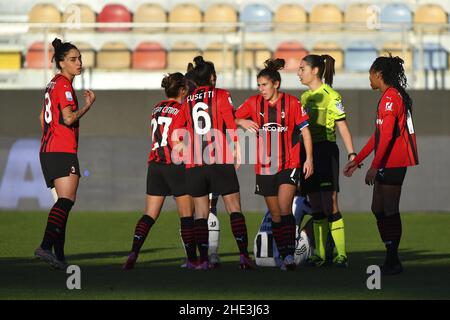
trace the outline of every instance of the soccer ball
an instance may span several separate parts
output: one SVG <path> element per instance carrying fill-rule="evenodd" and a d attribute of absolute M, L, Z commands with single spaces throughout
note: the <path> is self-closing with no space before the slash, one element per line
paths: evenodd
<path fill-rule="evenodd" d="M 304 264 L 311 255 L 313 251 L 311 246 L 307 235 L 304 231 L 300 230 L 300 233 L 299 231 L 299 227 L 297 227 L 296 234 L 296 245 L 294 257 L 295 262 L 298 266 Z"/>

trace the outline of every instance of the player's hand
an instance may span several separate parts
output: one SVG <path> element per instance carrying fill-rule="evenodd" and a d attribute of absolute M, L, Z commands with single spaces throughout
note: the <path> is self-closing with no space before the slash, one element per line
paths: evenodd
<path fill-rule="evenodd" d="M 259 127 L 257 123 L 251 120 L 245 119 L 236 119 L 236 124 L 241 127 L 253 133 L 256 133 L 259 129 Z"/>
<path fill-rule="evenodd" d="M 358 167 L 358 164 L 354 161 L 352 160 L 348 162 L 344 169 L 344 172 L 343 172 L 346 177 L 351 177 L 354 172 Z"/>
<path fill-rule="evenodd" d="M 96 98 L 94 92 L 92 90 L 88 89 L 89 90 L 85 90 L 84 94 L 85 100 L 85 105 L 89 107 L 94 103 Z"/>
<path fill-rule="evenodd" d="M 313 162 L 312 160 L 308 159 L 304 162 L 303 169 L 304 178 L 307 179 L 314 173 Z"/>
<path fill-rule="evenodd" d="M 368 185 L 373 185 L 375 183 L 375 179 L 378 170 L 375 168 L 371 168 L 367 171 L 365 179 L 365 183 Z"/>

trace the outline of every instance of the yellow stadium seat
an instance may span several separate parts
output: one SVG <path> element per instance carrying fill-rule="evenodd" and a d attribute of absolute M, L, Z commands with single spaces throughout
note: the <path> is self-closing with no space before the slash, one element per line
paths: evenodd
<path fill-rule="evenodd" d="M 169 15 L 169 23 L 202 23 L 202 13 L 198 7 L 193 4 L 184 3 L 176 5 L 170 12 Z M 170 31 L 178 33 L 183 33 L 196 32 L 200 31 L 200 27 L 194 27 L 190 28 L 186 27 L 170 28 Z"/>
<path fill-rule="evenodd" d="M 28 15 L 28 23 L 61 23 L 61 14 L 57 7 L 50 3 L 42 3 L 34 5 Z M 42 32 L 42 29 L 33 28 L 31 31 L 35 31 Z M 49 29 L 50 32 L 57 32 L 57 29 Z"/>
<path fill-rule="evenodd" d="M 213 43 L 208 46 L 204 52 L 203 56 L 206 61 L 211 61 L 214 63 L 216 71 L 220 72 L 222 71 L 231 70 L 234 62 L 233 59 L 233 53 L 230 47 L 224 46 L 224 44 L 220 42 L 221 43 Z"/>
<path fill-rule="evenodd" d="M 295 4 L 284 4 L 279 6 L 275 13 L 273 20 L 275 24 L 275 31 L 289 32 L 301 30 L 305 30 L 307 21 L 307 14 L 305 10 L 302 6 Z M 282 25 L 284 24 L 294 24 L 292 25 Z"/>
<path fill-rule="evenodd" d="M 168 52 L 168 69 L 174 71 L 178 71 L 184 73 L 186 72 L 188 63 L 193 61 L 194 56 L 202 55 L 200 50 L 195 43 L 189 42 L 179 42 L 174 44 L 173 44 L 171 48 Z"/>
<path fill-rule="evenodd" d="M 245 69 L 264 69 L 264 62 L 272 56 L 272 53 L 267 47 L 264 43 L 250 42 L 245 44 L 244 51 L 244 59 L 243 63 Z M 239 51 L 237 57 L 237 65 L 239 69 L 241 65 L 241 56 Z"/>
<path fill-rule="evenodd" d="M 20 50 L 17 50 L 9 48 L 0 48 L 0 70 L 18 70 L 22 67 L 21 66 L 22 59 Z"/>
<path fill-rule="evenodd" d="M 312 52 L 310 53 L 312 54 L 320 55 L 324 55 L 326 54 L 332 56 L 335 60 L 335 70 L 339 70 L 343 69 L 344 61 L 344 54 L 343 50 L 337 43 L 331 42 L 319 42 L 314 45 Z"/>
<path fill-rule="evenodd" d="M 101 49 L 97 54 L 97 68 L 102 69 L 118 70 L 123 69 L 129 69 L 131 64 L 131 54 L 129 49 L 124 43 L 120 42 L 108 42 L 103 45 Z"/>
<path fill-rule="evenodd" d="M 83 42 L 79 42 L 75 44 L 81 53 L 82 59 L 83 68 L 87 69 L 96 67 L 95 66 L 95 59 L 96 53 L 92 46 L 90 44 Z"/>
<path fill-rule="evenodd" d="M 393 57 L 398 56 L 404 60 L 404 69 L 407 70 L 411 70 L 412 68 L 413 58 L 413 54 L 411 48 L 407 48 L 407 49 L 404 54 L 402 49 L 403 45 L 399 42 L 385 42 L 382 49 L 379 55 L 388 56 L 390 52 L 391 53 Z"/>
<path fill-rule="evenodd" d="M 204 22 L 209 23 L 236 23 L 238 18 L 237 17 L 237 13 L 233 6 L 226 4 L 216 4 L 212 5 L 205 11 L 204 16 Z M 233 32 L 237 29 L 233 27 L 223 29 L 225 28 L 205 27 L 204 32 Z"/>
<path fill-rule="evenodd" d="M 96 23 L 96 14 L 88 5 L 84 4 L 75 4 L 73 5 L 69 5 L 67 6 L 62 18 L 62 22 L 67 23 L 71 23 L 75 24 L 75 29 L 77 23 Z M 94 28 L 81 28 L 80 31 L 90 31 L 94 30 Z"/>
<path fill-rule="evenodd" d="M 140 23 L 167 23 L 167 14 L 165 10 L 158 4 L 152 3 L 149 3 L 140 5 L 134 14 L 133 18 L 133 22 Z M 165 31 L 165 28 L 136 28 L 135 31 L 155 32 L 156 31 L 162 32 Z"/>
<path fill-rule="evenodd" d="M 362 30 L 366 31 L 370 29 L 375 30 L 375 27 L 378 20 L 377 11 L 375 10 L 371 10 L 369 4 L 357 3 L 359 4 L 353 4 L 349 5 L 349 6 L 345 12 L 344 17 L 345 23 L 351 24 L 348 30 L 354 31 L 358 25 Z"/>
<path fill-rule="evenodd" d="M 343 21 L 343 15 L 340 9 L 336 6 L 332 4 L 319 4 L 314 7 L 310 14 L 310 24 L 320 24 L 320 26 L 316 26 L 312 25 L 313 29 L 319 27 L 318 31 L 323 30 L 325 31 L 336 30 L 336 25 L 338 24 L 340 25 Z"/>
<path fill-rule="evenodd" d="M 425 4 L 418 7 L 414 14 L 413 21 L 415 25 L 415 29 L 418 29 L 419 25 L 422 25 L 423 30 L 427 32 L 437 32 L 440 30 L 436 26 L 443 25 L 447 25 L 447 14 L 442 7 L 436 4 Z"/>

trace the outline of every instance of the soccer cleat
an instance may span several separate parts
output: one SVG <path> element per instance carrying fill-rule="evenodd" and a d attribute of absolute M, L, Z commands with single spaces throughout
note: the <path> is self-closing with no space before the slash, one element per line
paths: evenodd
<path fill-rule="evenodd" d="M 347 268 L 348 266 L 348 259 L 347 257 L 342 255 L 337 255 L 333 260 L 333 265 L 342 268 Z"/>
<path fill-rule="evenodd" d="M 131 252 L 128 256 L 127 260 L 123 266 L 122 269 L 126 270 L 130 270 L 133 269 L 136 263 L 137 259 L 137 254 L 135 252 Z"/>
<path fill-rule="evenodd" d="M 208 261 L 202 261 L 204 262 L 200 262 L 195 268 L 195 270 L 209 270 L 211 267 Z"/>
<path fill-rule="evenodd" d="M 216 268 L 221 266 L 220 259 L 218 255 L 214 253 L 212 253 L 209 258 L 210 263 L 212 267 L 212 268 Z"/>
<path fill-rule="evenodd" d="M 292 255 L 289 255 L 285 257 L 282 264 L 280 268 L 283 271 L 292 271 L 296 269 L 296 266 L 294 258 Z"/>
<path fill-rule="evenodd" d="M 398 261 L 399 262 L 393 265 L 383 264 L 385 265 L 380 266 L 382 276 L 383 275 L 395 275 L 403 272 L 403 268 L 401 263 L 402 262 Z"/>
<path fill-rule="evenodd" d="M 240 269 L 245 270 L 252 270 L 256 268 L 256 264 L 254 262 L 250 257 L 243 254 L 240 254 L 240 266 L 239 264 Z"/>
<path fill-rule="evenodd" d="M 58 260 L 51 250 L 47 250 L 43 249 L 39 246 L 35 251 L 34 256 L 35 254 L 35 257 L 47 263 L 56 269 L 65 270 L 68 266 L 68 264 L 64 261 L 62 261 Z"/>
<path fill-rule="evenodd" d="M 181 264 L 181 268 L 190 269 L 196 269 L 196 267 L 197 267 L 199 263 L 196 261 L 189 261 L 187 258 L 186 261 L 182 266 Z"/>
<path fill-rule="evenodd" d="M 305 264 L 305 266 L 312 267 L 319 267 L 324 266 L 325 262 L 325 260 L 320 257 L 316 255 L 312 255 L 312 256 L 308 258 Z"/>

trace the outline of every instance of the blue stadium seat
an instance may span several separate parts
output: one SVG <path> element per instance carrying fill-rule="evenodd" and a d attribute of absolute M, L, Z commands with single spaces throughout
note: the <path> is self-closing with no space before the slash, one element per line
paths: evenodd
<path fill-rule="evenodd" d="M 368 72 L 374 60 L 377 58 L 378 54 L 377 50 L 372 43 L 366 42 L 352 42 L 346 50 L 345 55 L 345 59 L 344 66 L 347 71 L 364 72 Z"/>
<path fill-rule="evenodd" d="M 424 52 L 424 70 L 446 70 L 448 67 L 448 54 L 444 47 L 439 44 L 435 43 L 425 43 L 423 48 Z M 414 68 L 417 70 L 419 67 L 420 57 L 420 53 L 417 48 L 414 52 Z"/>
<path fill-rule="evenodd" d="M 264 32 L 271 31 L 271 26 L 264 26 L 252 25 L 252 23 L 272 23 L 272 14 L 271 10 L 267 6 L 260 4 L 248 4 L 242 11 L 240 17 L 240 21 L 251 25 L 247 26 L 247 31 L 254 32 Z"/>
<path fill-rule="evenodd" d="M 396 24 L 407 25 L 408 27 L 412 25 L 412 13 L 410 9 L 407 5 L 399 3 L 387 4 L 389 5 L 384 6 L 380 13 L 380 24 Z M 393 28 L 388 28 L 391 29 Z"/>

